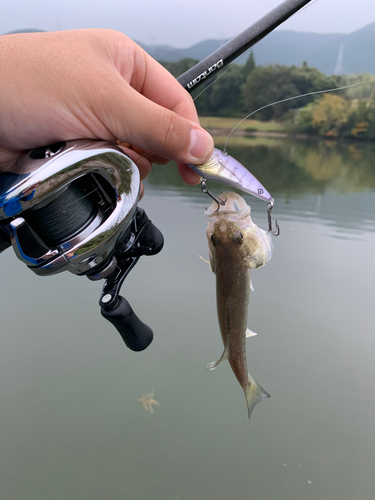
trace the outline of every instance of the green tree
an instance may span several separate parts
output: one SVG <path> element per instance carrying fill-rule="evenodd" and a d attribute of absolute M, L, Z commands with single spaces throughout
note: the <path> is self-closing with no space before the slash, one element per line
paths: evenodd
<path fill-rule="evenodd" d="M 351 107 L 346 126 L 343 135 L 347 136 L 351 136 L 357 138 L 367 138 L 369 126 L 368 117 L 368 108 L 366 100 L 360 100 L 356 99 L 351 102 Z"/>
<path fill-rule="evenodd" d="M 290 75 L 290 70 L 287 66 L 272 65 L 264 67 L 257 67 L 249 74 L 243 87 L 243 99 L 245 112 L 249 113 L 269 104 L 298 94 L 298 90 L 292 81 Z M 255 116 L 255 118 L 266 120 L 274 118 L 278 118 L 288 110 L 288 103 L 282 103 L 265 109 L 258 112 Z"/>
<path fill-rule="evenodd" d="M 236 116 L 241 112 L 242 104 L 242 89 L 245 79 L 242 68 L 238 65 L 233 65 L 228 71 L 220 76 L 212 87 L 210 87 L 209 102 L 209 108 L 213 116 Z"/>
<path fill-rule="evenodd" d="M 347 75 L 344 77 L 345 81 L 344 81 L 343 85 L 349 85 L 358 84 L 367 80 L 371 80 L 368 82 L 353 86 L 353 87 L 346 89 L 346 95 L 353 99 L 370 99 L 372 94 L 374 90 L 374 76 L 370 74 L 360 74 L 358 75 Z"/>
<path fill-rule="evenodd" d="M 185 58 L 175 62 L 158 61 L 176 78 L 188 70 L 200 61 L 190 58 Z M 209 115 L 213 113 L 210 107 L 210 91 L 208 90 L 202 93 L 199 97 L 195 104 L 200 115 Z M 207 88 L 210 82 L 206 81 L 195 90 L 191 94 L 193 98 Z"/>
<path fill-rule="evenodd" d="M 318 100 L 313 104 L 308 105 L 300 114 L 298 118 L 298 125 L 306 131 L 311 132 L 328 137 L 338 137 L 345 129 L 346 124 L 347 124 L 350 111 L 350 104 L 341 96 L 330 94 L 324 94 L 323 97 Z"/>
<path fill-rule="evenodd" d="M 243 88 L 243 99 L 246 112 L 250 112 L 267 105 L 284 99 L 309 93 L 337 87 L 336 80 L 334 77 L 328 77 L 314 68 L 309 68 L 306 63 L 303 67 L 289 67 L 278 65 L 271 65 L 264 67 L 256 67 L 247 78 Z M 315 96 L 311 95 L 284 102 L 267 108 L 258 113 L 256 117 L 264 120 L 277 119 L 283 116 L 288 110 L 302 107 L 313 101 Z"/>
<path fill-rule="evenodd" d="M 161 64 L 176 78 L 185 72 L 199 62 L 200 61 L 190 58 L 185 58 L 175 62 L 159 61 L 157 61 Z"/>
<path fill-rule="evenodd" d="M 375 91 L 373 91 L 373 93 L 371 97 L 366 101 L 365 102 L 365 115 L 364 117 L 360 116 L 359 119 L 363 118 L 368 124 L 366 133 L 363 138 L 375 140 Z"/>
<path fill-rule="evenodd" d="M 255 60 L 254 56 L 253 51 L 250 51 L 249 56 L 247 60 L 242 69 L 242 72 L 243 74 L 245 80 L 252 71 L 253 71 L 256 66 Z"/>
<path fill-rule="evenodd" d="M 302 67 L 290 66 L 290 71 L 291 79 L 301 95 L 313 92 L 321 91 L 336 88 L 338 87 L 336 77 L 328 77 L 315 68 L 309 68 L 306 62 Z M 316 96 L 314 95 L 308 96 L 293 100 L 289 102 L 289 109 L 300 108 L 315 100 Z"/>

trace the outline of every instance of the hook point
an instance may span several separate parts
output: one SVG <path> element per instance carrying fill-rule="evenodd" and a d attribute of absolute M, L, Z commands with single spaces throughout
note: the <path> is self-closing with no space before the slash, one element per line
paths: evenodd
<path fill-rule="evenodd" d="M 218 207 L 216 211 L 220 210 L 220 206 L 224 206 L 226 202 L 219 197 L 215 197 L 208 189 L 206 184 L 206 180 L 202 178 L 201 181 L 202 186 L 201 187 L 201 191 L 206 194 L 207 194 L 217 203 Z"/>
<path fill-rule="evenodd" d="M 274 201 L 272 197 L 271 199 L 267 205 L 268 227 L 269 225 L 268 232 L 271 232 L 272 235 L 277 236 L 280 234 L 280 228 L 276 218 L 275 221 L 275 229 L 272 229 L 272 222 L 271 213 L 274 203 Z"/>

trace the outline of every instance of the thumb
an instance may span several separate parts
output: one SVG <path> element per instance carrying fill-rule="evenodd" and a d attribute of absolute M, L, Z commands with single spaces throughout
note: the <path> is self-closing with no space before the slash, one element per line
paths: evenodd
<path fill-rule="evenodd" d="M 212 137 L 196 123 L 181 116 L 172 110 L 163 107 L 140 94 L 119 76 L 120 80 L 116 86 L 111 86 L 110 96 L 107 92 L 108 98 L 104 122 L 107 128 L 115 138 L 156 154 L 162 157 L 182 163 L 202 163 L 211 157 L 214 145 Z M 108 106 L 110 102 L 114 106 Z"/>

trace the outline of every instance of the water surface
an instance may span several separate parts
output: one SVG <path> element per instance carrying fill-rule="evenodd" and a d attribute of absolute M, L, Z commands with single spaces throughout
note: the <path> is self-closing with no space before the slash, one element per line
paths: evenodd
<path fill-rule="evenodd" d="M 155 340 L 145 352 L 135 354 L 126 348 L 117 332 L 101 317 L 98 302 L 101 285 L 67 273 L 47 278 L 37 277 L 16 259 L 11 250 L 2 253 L 0 359 L 0 498 L 4 500 L 98 500 L 107 499 L 182 500 L 252 499 L 257 500 L 373 500 L 375 488 L 375 362 L 375 311 L 373 307 L 375 227 L 375 149 L 373 145 L 274 141 L 271 146 L 249 140 L 247 145 L 227 149 L 253 171 L 275 197 L 275 210 L 281 229 L 270 264 L 251 273 L 254 287 L 249 310 L 249 327 L 259 335 L 247 342 L 249 372 L 272 396 L 257 406 L 249 423 L 243 393 L 227 363 L 210 372 L 204 366 L 219 357 L 223 349 L 216 319 L 215 278 L 198 256 L 208 257 L 203 210 L 211 201 L 196 188 L 183 185 L 174 166 L 156 167 L 146 182 L 146 195 L 140 204 L 165 235 L 165 247 L 158 256 L 143 257 L 127 279 L 122 291 L 140 317 L 154 329 Z M 246 196 L 257 224 L 266 229 L 266 204 Z M 152 415 L 139 406 L 138 397 L 153 390 L 160 405 Z"/>

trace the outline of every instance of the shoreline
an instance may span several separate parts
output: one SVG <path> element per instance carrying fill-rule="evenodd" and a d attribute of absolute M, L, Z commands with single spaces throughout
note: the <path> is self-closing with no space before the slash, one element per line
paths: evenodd
<path fill-rule="evenodd" d="M 292 138 L 300 140 L 319 139 L 323 138 L 319 136 L 314 136 L 306 134 L 298 134 L 283 132 L 264 131 L 260 130 L 255 131 L 250 131 L 243 129 L 237 129 L 232 132 L 231 137 L 254 137 L 276 139 L 281 139 Z M 208 133 L 214 137 L 218 137 L 229 136 L 232 129 L 228 128 L 210 127 L 206 127 L 205 129 Z"/>
<path fill-rule="evenodd" d="M 228 137 L 231 132 L 231 137 L 252 138 L 286 139 L 306 140 L 313 141 L 322 140 L 328 142 L 336 142 L 365 143 L 374 143 L 375 141 L 371 139 L 365 139 L 350 137 L 327 137 L 315 135 L 299 133 L 277 132 L 261 130 L 256 130 L 250 131 L 243 129 L 237 129 L 232 132 L 230 128 L 208 127 L 204 127 L 207 132 L 214 137 Z"/>

